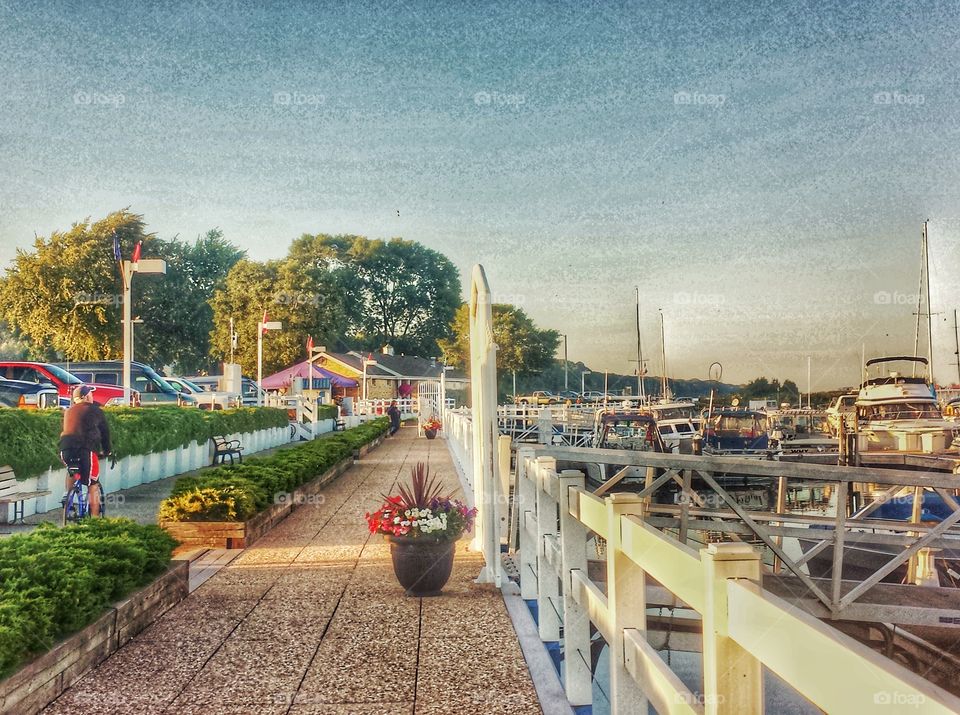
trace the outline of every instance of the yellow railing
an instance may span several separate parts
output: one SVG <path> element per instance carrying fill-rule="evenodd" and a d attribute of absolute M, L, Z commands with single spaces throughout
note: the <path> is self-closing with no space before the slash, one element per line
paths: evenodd
<path fill-rule="evenodd" d="M 771 670 L 817 707 L 835 713 L 960 713 L 960 699 L 763 589 L 760 552 L 744 543 L 712 544 L 698 551 L 668 537 L 644 521 L 648 504 L 633 494 L 614 493 L 602 499 L 585 491 L 583 473 L 572 471 L 557 472 L 555 459 L 520 450 L 517 460 L 517 502 L 520 518 L 519 562 L 522 597 L 538 601 L 540 638 L 556 642 L 563 633 L 564 687 L 572 706 L 592 703 L 590 628 L 592 622 L 610 647 L 610 702 L 613 715 L 645 712 L 649 702 L 661 713 L 764 713 L 763 668 Z M 702 618 L 703 686 L 697 693 L 687 689 L 647 640 L 646 603 L 648 574 Z M 587 544 L 591 535 L 605 541 L 606 591 L 588 577 Z"/>

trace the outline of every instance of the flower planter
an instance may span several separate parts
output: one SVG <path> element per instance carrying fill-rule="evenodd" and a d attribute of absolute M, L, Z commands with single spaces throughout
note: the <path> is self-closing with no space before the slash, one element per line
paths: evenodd
<path fill-rule="evenodd" d="M 435 439 L 437 435 L 437 430 L 424 429 L 424 433 L 425 437 L 429 440 Z"/>
<path fill-rule="evenodd" d="M 436 541 L 421 537 L 417 538 L 402 536 L 390 536 L 391 554 L 395 574 L 400 584 L 408 595 L 419 597 L 440 595 L 452 572 L 456 541 Z"/>

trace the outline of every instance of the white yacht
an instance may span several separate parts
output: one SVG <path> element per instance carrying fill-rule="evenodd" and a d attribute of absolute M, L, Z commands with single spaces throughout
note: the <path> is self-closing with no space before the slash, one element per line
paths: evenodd
<path fill-rule="evenodd" d="M 933 454 L 956 450 L 955 440 L 960 436 L 960 428 L 956 422 L 945 419 L 938 405 L 928 372 L 927 358 L 899 356 L 870 359 L 865 366 L 865 379 L 860 388 L 856 402 L 857 448 L 859 452 L 890 451 Z M 907 366 L 905 371 L 892 369 L 896 363 Z M 876 374 L 870 377 L 871 367 Z"/>

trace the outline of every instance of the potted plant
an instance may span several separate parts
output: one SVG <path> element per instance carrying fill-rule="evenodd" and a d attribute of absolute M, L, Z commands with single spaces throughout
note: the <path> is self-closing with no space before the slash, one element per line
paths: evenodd
<path fill-rule="evenodd" d="M 423 423 L 424 433 L 427 439 L 435 439 L 439 430 L 442 429 L 442 423 L 435 415 Z"/>
<path fill-rule="evenodd" d="M 456 543 L 463 533 L 471 530 L 477 511 L 457 499 L 442 495 L 442 485 L 423 462 L 411 468 L 411 483 L 399 487 L 399 495 L 384 497 L 385 501 L 377 511 L 365 515 L 371 532 L 386 535 L 391 545 L 391 556 L 396 577 L 409 596 L 438 596 L 451 575 Z"/>

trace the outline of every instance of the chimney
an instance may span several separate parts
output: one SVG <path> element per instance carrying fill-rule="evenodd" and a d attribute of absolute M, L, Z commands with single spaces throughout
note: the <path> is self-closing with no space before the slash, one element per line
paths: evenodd
<path fill-rule="evenodd" d="M 394 347 L 388 344 L 385 344 L 382 348 L 382 354 L 392 356 L 394 355 Z"/>

